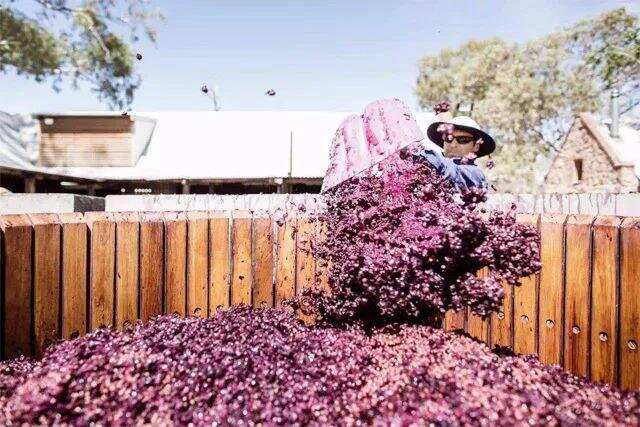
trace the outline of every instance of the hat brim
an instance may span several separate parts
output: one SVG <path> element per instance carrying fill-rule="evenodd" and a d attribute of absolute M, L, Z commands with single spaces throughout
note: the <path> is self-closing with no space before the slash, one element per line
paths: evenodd
<path fill-rule="evenodd" d="M 482 157 L 491 154 L 495 149 L 495 140 L 487 133 L 481 130 L 467 126 L 454 124 L 455 128 L 466 131 L 479 138 L 482 138 L 483 142 L 477 154 L 478 157 Z M 427 134 L 428 138 L 438 146 L 443 147 L 444 143 L 441 133 L 436 130 L 439 125 L 448 122 L 434 122 L 428 127 Z"/>

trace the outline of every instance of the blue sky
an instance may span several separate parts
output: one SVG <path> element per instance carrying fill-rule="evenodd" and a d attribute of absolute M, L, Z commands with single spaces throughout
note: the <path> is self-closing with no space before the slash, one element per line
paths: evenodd
<path fill-rule="evenodd" d="M 136 47 L 144 56 L 138 65 L 143 81 L 132 106 L 133 111 L 212 109 L 212 101 L 201 94 L 199 88 L 203 83 L 219 86 L 221 107 L 226 110 L 328 110 L 343 111 L 360 110 L 368 101 L 383 97 L 399 97 L 415 108 L 417 104 L 413 89 L 420 57 L 447 47 L 455 47 L 468 40 L 496 36 L 511 41 L 524 41 L 616 7 L 624 6 L 636 13 L 640 13 L 640 1 L 573 1 L 543 0 L 521 1 L 400 1 L 274 1 L 154 0 L 167 17 L 166 23 L 159 25 L 159 38 L 157 47 L 144 43 Z M 0 75 L 0 110 L 15 112 L 82 110 L 107 110 L 85 86 L 79 90 L 66 89 L 56 94 L 48 84 L 40 84 L 11 73 Z M 263 92 L 272 88 L 278 93 L 275 97 L 266 97 Z"/>

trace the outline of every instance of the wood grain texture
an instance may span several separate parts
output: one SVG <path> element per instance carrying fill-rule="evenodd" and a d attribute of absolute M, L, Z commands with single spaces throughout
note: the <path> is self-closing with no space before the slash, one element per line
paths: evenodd
<path fill-rule="evenodd" d="M 498 346 L 513 349 L 513 314 L 513 293 L 514 287 L 503 280 L 504 297 L 502 307 L 500 311 L 491 315 L 490 327 L 491 331 L 491 346 L 494 347 Z"/>
<path fill-rule="evenodd" d="M 274 236 L 274 225 L 270 217 L 263 216 L 259 217 L 254 216 L 252 227 L 252 235 L 254 253 L 253 260 L 253 276 L 254 280 L 253 297 L 253 305 L 256 307 L 273 307 L 274 297 L 274 267 L 273 258 Z"/>
<path fill-rule="evenodd" d="M 122 328 L 128 325 L 133 325 L 139 317 L 138 307 L 139 299 L 139 219 L 137 213 L 132 212 L 130 213 L 118 213 L 113 215 L 116 222 L 116 285 L 115 289 L 116 309 L 116 327 Z"/>
<path fill-rule="evenodd" d="M 207 317 L 209 305 L 208 299 L 209 249 L 209 217 L 207 212 L 187 212 L 188 225 L 187 264 L 187 311 L 188 315 L 203 317 Z"/>
<path fill-rule="evenodd" d="M 542 269 L 540 273 L 539 294 L 539 357 L 542 362 L 548 364 L 562 364 L 563 353 L 564 319 L 564 275 L 565 261 L 564 257 L 565 251 L 565 224 L 567 215 L 542 215 L 540 223 L 541 245 L 541 255 Z"/>
<path fill-rule="evenodd" d="M 315 269 L 315 264 L 311 250 L 312 246 L 312 241 L 315 230 L 315 224 L 307 218 L 299 217 L 297 220 L 298 231 L 296 234 L 296 294 L 301 295 L 303 291 L 314 287 Z"/>
<path fill-rule="evenodd" d="M 143 321 L 147 321 L 151 318 L 163 314 L 164 275 L 164 226 L 161 213 L 142 213 L 140 219 L 140 317 Z"/>
<path fill-rule="evenodd" d="M 315 272 L 316 287 L 323 290 L 327 293 L 330 293 L 330 288 L 328 274 L 330 267 L 330 263 L 327 261 L 316 257 Z M 325 222 L 320 221 L 316 221 L 316 232 L 314 242 L 314 247 L 317 248 L 326 240 L 327 227 Z"/>
<path fill-rule="evenodd" d="M 232 261 L 231 304 L 235 305 L 240 304 L 244 304 L 251 305 L 252 287 L 253 278 L 252 273 L 251 229 L 251 216 L 248 212 L 235 211 L 232 223 Z"/>
<path fill-rule="evenodd" d="M 582 376 L 589 376 L 591 284 L 591 259 L 592 249 L 591 226 L 596 217 L 584 215 L 573 215 L 568 217 L 566 227 L 565 321 L 564 326 L 564 368 L 573 373 Z"/>
<path fill-rule="evenodd" d="M 593 225 L 593 259 L 592 282 L 591 339 L 591 380 L 615 383 L 617 376 L 618 323 L 617 296 L 618 274 L 618 253 L 620 218 L 605 216 L 598 216 Z"/>
<path fill-rule="evenodd" d="M 275 307 L 281 307 L 283 301 L 290 299 L 295 296 L 296 254 L 296 244 L 297 222 L 295 217 L 289 217 L 283 222 L 277 225 L 277 257 L 276 272 L 275 295 Z"/>
<path fill-rule="evenodd" d="M 87 274 L 88 270 L 87 266 L 88 248 L 87 242 L 88 232 L 87 225 L 81 213 L 63 213 L 58 215 L 61 225 L 62 250 L 61 257 L 61 331 L 63 339 L 68 339 L 83 335 L 87 332 L 87 324 L 88 312 L 87 297 L 88 289 Z"/>
<path fill-rule="evenodd" d="M 640 218 L 624 218 L 621 226 L 620 263 L 620 341 L 619 345 L 620 363 L 620 374 L 619 385 L 624 389 L 640 389 L 640 260 Z"/>
<path fill-rule="evenodd" d="M 444 329 L 447 331 L 461 330 L 465 330 L 466 324 L 467 310 L 452 311 L 454 310 L 449 310 L 445 312 L 444 323 Z"/>
<path fill-rule="evenodd" d="M 56 340 L 61 338 L 59 321 L 60 313 L 60 260 L 61 230 L 57 214 L 30 214 L 29 217 L 33 226 L 33 237 L 34 241 L 33 262 L 34 275 L 33 279 L 34 341 L 35 355 L 41 355 L 44 349 Z"/>
<path fill-rule="evenodd" d="M 20 355 L 31 355 L 33 351 L 32 341 L 33 325 L 31 321 L 32 309 L 32 276 L 33 272 L 32 255 L 33 230 L 27 215 L 7 215 L 0 217 L 0 226 L 3 236 L 2 258 L 4 270 L 4 306 L 3 357 L 7 359 L 16 357 Z"/>
<path fill-rule="evenodd" d="M 187 226 L 186 215 L 183 213 L 172 213 L 168 212 L 164 214 L 165 232 L 165 275 L 165 294 L 164 298 L 165 304 L 165 313 L 172 314 L 177 314 L 183 316 L 186 314 L 186 296 Z"/>
<path fill-rule="evenodd" d="M 538 326 L 538 274 L 523 278 L 520 286 L 516 286 L 514 290 L 514 352 L 521 354 L 535 354 L 538 350 L 537 342 Z M 539 214 L 522 214 L 517 216 L 517 222 L 537 227 L 539 218 Z"/>
<path fill-rule="evenodd" d="M 90 254 L 89 270 L 90 268 L 89 291 L 90 298 L 89 305 L 89 325 L 91 331 L 101 327 L 110 327 L 114 325 L 115 317 L 115 250 L 116 226 L 111 214 L 100 212 L 92 212 L 84 214 L 89 228 Z"/>
<path fill-rule="evenodd" d="M 209 233 L 209 264 L 210 268 L 209 281 L 209 312 L 212 316 L 218 309 L 229 307 L 230 303 L 230 266 L 231 258 L 230 235 L 230 225 L 229 212 L 223 211 L 218 211 L 211 214 Z"/>

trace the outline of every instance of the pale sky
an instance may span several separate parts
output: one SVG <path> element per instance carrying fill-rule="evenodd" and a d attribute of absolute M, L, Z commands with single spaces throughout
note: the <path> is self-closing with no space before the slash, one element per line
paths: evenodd
<path fill-rule="evenodd" d="M 424 55 L 435 54 L 445 47 L 455 47 L 470 39 L 497 37 L 510 41 L 522 42 L 617 7 L 625 6 L 635 13 L 640 13 L 640 1 L 573 1 L 551 0 L 513 1 L 480 0 L 450 1 L 332 1 L 154 0 L 167 17 L 166 23 L 159 25 L 158 45 L 141 44 L 135 47 L 144 57 L 137 65 L 144 81 L 131 108 L 136 111 L 181 110 L 204 110 L 213 108 L 211 100 L 200 93 L 202 83 L 219 87 L 221 108 L 225 110 L 322 110 L 345 111 L 361 110 L 366 103 L 381 97 L 399 97 L 415 108 L 418 103 L 413 92 L 419 59 Z M 13 73 L 0 75 L 0 110 L 12 112 L 55 112 L 73 110 L 107 110 L 86 87 L 54 92 L 48 83 L 40 84 Z M 270 98 L 263 93 L 269 89 L 276 90 L 276 96 Z"/>

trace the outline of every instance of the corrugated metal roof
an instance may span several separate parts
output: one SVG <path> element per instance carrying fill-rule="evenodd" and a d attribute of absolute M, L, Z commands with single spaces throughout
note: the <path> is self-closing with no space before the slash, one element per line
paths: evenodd
<path fill-rule="evenodd" d="M 63 167 L 39 168 L 51 173 L 91 179 L 116 180 L 214 179 L 241 179 L 286 177 L 290 175 L 295 178 L 323 178 L 327 166 L 330 143 L 336 130 L 343 119 L 352 113 L 346 112 L 299 111 L 293 112 L 245 111 L 203 111 L 199 112 L 130 112 L 132 118 L 141 117 L 155 119 L 155 124 L 147 146 L 136 165 L 132 167 Z M 424 133 L 433 119 L 433 114 L 420 112 L 414 114 Z M 45 113 L 40 116 L 100 116 L 99 112 L 70 112 L 66 113 Z"/>

